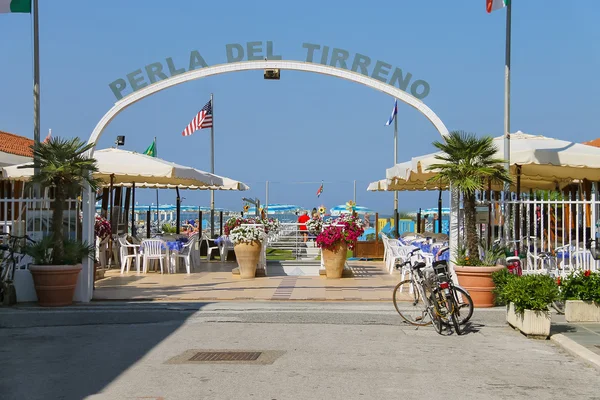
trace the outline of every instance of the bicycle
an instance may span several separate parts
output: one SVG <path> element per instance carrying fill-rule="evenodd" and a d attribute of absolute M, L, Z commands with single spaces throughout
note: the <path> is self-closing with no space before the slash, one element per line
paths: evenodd
<path fill-rule="evenodd" d="M 14 236 L 7 233 L 0 233 L 0 237 L 6 243 L 0 244 L 0 301 L 4 305 L 10 305 L 15 304 L 17 300 L 16 295 L 16 291 L 14 285 L 14 277 L 16 266 L 21 266 L 31 260 L 26 255 L 20 251 L 29 244 L 35 243 L 32 239 L 27 236 Z"/>
<path fill-rule="evenodd" d="M 408 254 L 407 261 L 397 266 L 397 270 L 409 264 L 411 271 L 409 279 L 401 281 L 395 288 L 393 294 L 393 302 L 397 312 L 407 323 L 417 326 L 426 326 L 433 323 L 436 330 L 441 334 L 442 324 L 449 326 L 451 322 L 457 335 L 461 333 L 460 325 L 466 324 L 472 316 L 473 310 L 473 302 L 467 291 L 453 283 L 447 268 L 447 261 L 437 261 L 433 263 L 433 279 L 426 278 L 423 271 L 427 266 L 424 262 L 417 262 L 411 266 L 410 260 L 420 249 L 415 249 Z M 400 307 L 399 302 L 400 292 L 408 290 L 410 300 Z M 404 308 L 411 305 L 411 308 Z"/>

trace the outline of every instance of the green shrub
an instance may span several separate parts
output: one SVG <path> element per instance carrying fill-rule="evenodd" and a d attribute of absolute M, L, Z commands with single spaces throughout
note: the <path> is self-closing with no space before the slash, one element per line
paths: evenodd
<path fill-rule="evenodd" d="M 499 306 L 505 305 L 509 302 L 504 298 L 503 289 L 509 280 L 512 279 L 518 278 L 518 276 L 509 272 L 507 268 L 505 268 L 492 273 L 492 279 L 495 285 L 495 289 L 493 291 L 495 295 L 495 303 Z"/>
<path fill-rule="evenodd" d="M 548 311 L 548 304 L 558 299 L 559 292 L 557 283 L 552 277 L 545 275 L 526 275 L 520 277 L 508 278 L 501 292 L 501 297 L 504 301 L 513 303 L 517 313 L 523 313 L 525 309 L 537 311 Z"/>
<path fill-rule="evenodd" d="M 172 225 L 169 223 L 164 223 L 161 228 L 163 233 L 167 234 L 171 234 L 176 233 L 176 226 Z"/>
<path fill-rule="evenodd" d="M 557 281 L 561 287 L 561 291 L 560 296 L 562 300 L 576 300 L 593 301 L 600 304 L 600 273 L 592 273 L 589 271 L 580 271 L 577 273 L 572 274 L 564 279 Z"/>

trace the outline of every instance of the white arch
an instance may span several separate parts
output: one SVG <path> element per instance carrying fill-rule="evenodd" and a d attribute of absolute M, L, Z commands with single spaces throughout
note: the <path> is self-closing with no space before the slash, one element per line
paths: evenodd
<path fill-rule="evenodd" d="M 183 83 L 211 76 L 232 72 L 269 69 L 292 70 L 317 73 L 337 77 L 359 83 L 387 94 L 396 98 L 413 107 L 423 114 L 435 127 L 442 136 L 448 136 L 448 130 L 439 117 L 426 105 L 420 100 L 405 91 L 365 75 L 355 72 L 326 65 L 297 61 L 264 60 L 260 61 L 249 61 L 216 65 L 186 72 L 150 85 L 130 94 L 117 102 L 103 117 L 98 123 L 89 138 L 88 143 L 96 143 L 109 123 L 122 111 L 131 105 L 155 93 Z"/>
<path fill-rule="evenodd" d="M 232 72 L 269 69 L 292 70 L 317 73 L 337 77 L 359 83 L 392 96 L 415 108 L 429 120 L 443 137 L 449 134 L 448 130 L 439 117 L 426 105 L 419 99 L 400 89 L 362 74 L 326 65 L 296 61 L 270 60 L 261 60 L 222 64 L 191 71 L 157 82 L 132 93 L 115 103 L 113 107 L 107 112 L 97 124 L 87 142 L 96 144 L 108 124 L 121 112 L 131 105 L 158 92 L 183 83 L 211 76 Z M 87 302 L 91 300 L 93 295 L 93 265 L 90 260 L 86 258 L 83 262 L 83 267 L 78 279 L 78 283 L 76 289 L 75 300 Z M 90 243 L 94 242 L 93 218 L 95 211 L 95 196 L 89 187 L 84 192 L 82 239 Z M 94 153 L 95 145 L 90 151 L 90 156 Z"/>

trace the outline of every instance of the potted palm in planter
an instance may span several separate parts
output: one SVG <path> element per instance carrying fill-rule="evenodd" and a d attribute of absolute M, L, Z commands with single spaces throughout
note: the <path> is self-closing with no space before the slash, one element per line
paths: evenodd
<path fill-rule="evenodd" d="M 239 225 L 232 229 L 229 234 L 229 238 L 234 245 L 234 250 L 239 268 L 240 277 L 243 279 L 255 279 L 257 266 L 259 261 L 262 242 L 266 238 L 266 234 L 263 228 L 255 225 Z"/>
<path fill-rule="evenodd" d="M 333 222 L 333 224 L 325 227 L 316 239 L 317 246 L 322 249 L 322 255 L 327 279 L 337 279 L 341 278 L 346 260 L 348 249 L 353 250 L 357 239 L 362 235 L 364 231 L 361 220 L 354 214 L 344 214 Z"/>
<path fill-rule="evenodd" d="M 516 328 L 529 337 L 535 337 L 546 338 L 550 335 L 551 317 L 548 306 L 557 299 L 559 293 L 557 284 L 552 277 L 545 275 L 526 275 L 522 276 L 515 276 L 506 280 L 499 293 L 500 297 L 508 304 L 506 317 L 508 324 Z"/>
<path fill-rule="evenodd" d="M 563 279 L 558 277 L 557 282 L 560 287 L 560 299 L 565 302 L 565 319 L 569 322 L 600 322 L 600 273 L 588 270 L 577 272 Z"/>
<path fill-rule="evenodd" d="M 64 236 L 63 218 L 66 201 L 79 195 L 87 182 L 94 190 L 99 182 L 91 176 L 97 169 L 95 159 L 87 156 L 86 152 L 92 148 L 94 144 L 86 144 L 78 138 L 64 139 L 57 137 L 46 143 L 37 143 L 32 146 L 34 158 L 38 160 L 39 173 L 31 177 L 31 182 L 39 184 L 43 188 L 52 188 L 54 192 L 54 199 L 51 205 L 52 215 L 51 234 L 27 248 L 27 253 L 35 259 L 30 269 L 32 274 L 39 304 L 43 306 L 64 306 L 72 303 L 78 275 L 81 270 L 81 262 L 85 257 L 94 258 L 95 247 Z M 21 168 L 34 168 L 32 163 Z"/>
<path fill-rule="evenodd" d="M 488 182 L 502 183 L 511 181 L 509 174 L 503 167 L 504 160 L 495 158 L 497 150 L 491 137 L 485 137 L 479 138 L 472 134 L 459 131 L 453 131 L 445 138 L 445 142 L 434 142 L 433 145 L 440 150 L 441 154 L 434 156 L 441 163 L 433 164 L 427 169 L 437 174 L 429 180 L 435 182 L 449 183 L 462 194 L 465 222 L 466 245 L 463 259 L 458 259 L 454 268 L 460 285 L 465 287 L 472 295 L 475 307 L 493 307 L 493 291 L 494 285 L 491 277 L 492 273 L 504 267 L 495 264 L 491 266 L 483 265 L 479 252 L 479 240 L 476 223 L 476 192 L 484 190 Z"/>

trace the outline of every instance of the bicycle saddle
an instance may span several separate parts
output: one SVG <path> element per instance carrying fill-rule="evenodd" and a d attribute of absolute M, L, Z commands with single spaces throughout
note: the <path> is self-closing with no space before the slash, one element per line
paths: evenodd
<path fill-rule="evenodd" d="M 416 270 L 419 269 L 425 268 L 427 266 L 425 262 L 419 262 L 415 264 L 412 268 Z"/>

